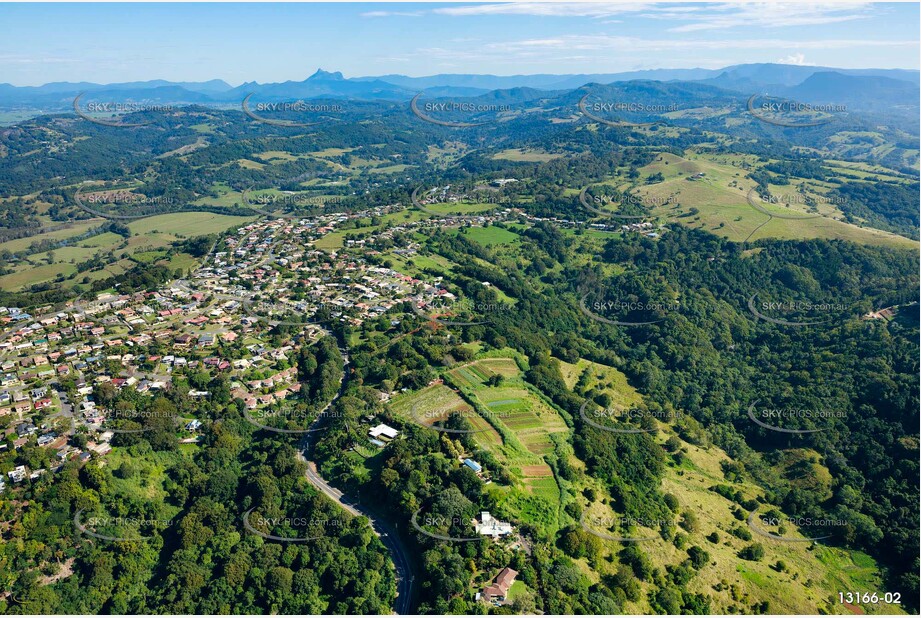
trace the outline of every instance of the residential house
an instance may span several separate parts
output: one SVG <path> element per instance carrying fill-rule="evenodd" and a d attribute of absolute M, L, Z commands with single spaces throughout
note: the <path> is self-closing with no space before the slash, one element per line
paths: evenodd
<path fill-rule="evenodd" d="M 390 440 L 394 439 L 399 435 L 399 431 L 385 424 L 380 424 L 368 431 L 371 438 L 379 439 L 382 437 Z"/>
<path fill-rule="evenodd" d="M 477 600 L 481 599 L 487 603 L 495 605 L 500 605 L 507 600 L 510 589 L 514 583 L 517 576 L 518 572 L 506 566 L 496 577 L 493 584 L 484 589 L 482 593 L 477 595 Z"/>
<path fill-rule="evenodd" d="M 482 511 L 480 517 L 480 522 L 474 520 L 473 524 L 476 532 L 481 535 L 485 536 L 489 536 L 495 539 L 509 535 L 513 533 L 513 526 L 507 522 L 503 522 L 492 517 L 491 513 L 487 511 Z"/>

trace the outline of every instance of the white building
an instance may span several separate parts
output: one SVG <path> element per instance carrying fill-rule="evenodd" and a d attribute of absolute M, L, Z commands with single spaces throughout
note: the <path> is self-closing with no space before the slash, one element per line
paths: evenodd
<path fill-rule="evenodd" d="M 485 511 L 480 514 L 480 522 L 474 521 L 474 527 L 476 532 L 481 535 L 493 537 L 494 539 L 508 535 L 513 532 L 513 528 L 510 523 L 497 520 L 492 517 L 490 512 Z"/>
<path fill-rule="evenodd" d="M 379 424 L 379 425 L 369 430 L 369 435 L 373 438 L 378 438 L 382 436 L 389 439 L 395 439 L 399 435 L 399 431 L 384 424 Z"/>
<path fill-rule="evenodd" d="M 7 472 L 8 476 L 12 481 L 14 483 L 18 483 L 23 481 L 26 477 L 26 466 L 21 465 L 14 468 L 14 470 Z"/>

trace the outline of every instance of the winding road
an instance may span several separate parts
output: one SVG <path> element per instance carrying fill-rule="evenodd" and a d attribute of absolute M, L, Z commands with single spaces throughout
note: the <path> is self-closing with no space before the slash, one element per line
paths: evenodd
<path fill-rule="evenodd" d="M 320 433 L 321 426 L 326 420 L 325 414 L 343 393 L 347 384 L 349 368 L 349 359 L 347 350 L 340 348 L 344 363 L 342 376 L 339 389 L 334 397 L 326 404 L 310 427 L 311 431 L 305 434 L 298 447 L 297 458 L 306 464 L 305 476 L 310 484 L 353 516 L 363 516 L 368 519 L 373 531 L 380 539 L 389 553 L 396 569 L 397 585 L 397 595 L 394 608 L 396 615 L 412 614 L 412 591 L 414 580 L 413 570 L 407 549 L 391 524 L 359 502 L 345 497 L 343 493 L 329 484 L 320 474 L 314 461 L 310 459 L 314 440 Z M 279 240 L 271 244 L 265 254 L 256 262 L 250 265 L 246 270 L 260 266 L 273 259 L 275 249 L 283 241 Z M 179 287 L 191 292 L 186 280 L 181 279 L 173 283 Z M 231 299 L 239 301 L 247 299 L 221 294 L 214 294 L 215 298 Z M 209 251 L 202 266 L 209 260 L 217 244 L 216 242 Z M 324 328 L 327 335 L 333 335 Z"/>
<path fill-rule="evenodd" d="M 407 556 L 407 552 L 402 542 L 388 522 L 373 515 L 367 511 L 362 511 L 358 503 L 347 499 L 341 492 L 330 485 L 320 476 L 314 462 L 306 460 L 307 466 L 306 477 L 311 484 L 353 516 L 363 516 L 367 517 L 373 530 L 378 536 L 389 552 L 397 572 L 397 595 L 395 603 L 395 613 L 401 615 L 411 614 L 412 587 L 414 578 L 410 561 Z"/>
<path fill-rule="evenodd" d="M 358 501 L 347 498 L 342 492 L 332 486 L 320 475 L 315 462 L 310 459 L 310 453 L 315 439 L 321 432 L 317 431 L 325 420 L 324 414 L 342 394 L 346 388 L 349 363 L 349 359 L 346 351 L 339 348 L 344 360 L 343 373 L 338 392 L 323 409 L 309 428 L 314 431 L 305 434 L 299 445 L 297 457 L 308 465 L 305 474 L 308 481 L 313 486 L 352 515 L 366 517 L 369 521 L 373 531 L 380 539 L 388 551 L 395 566 L 397 578 L 397 595 L 395 603 L 395 613 L 399 615 L 411 614 L 412 594 L 412 587 L 415 579 L 407 549 L 391 524 L 365 506 L 361 505 Z"/>

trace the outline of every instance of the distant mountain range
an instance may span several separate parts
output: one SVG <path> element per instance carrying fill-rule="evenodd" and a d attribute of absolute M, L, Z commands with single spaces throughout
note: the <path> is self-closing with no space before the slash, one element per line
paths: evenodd
<path fill-rule="evenodd" d="M 546 74 L 506 76 L 467 74 L 442 74 L 424 77 L 398 75 L 346 78 L 339 72 L 317 71 L 306 80 L 264 84 L 250 82 L 234 87 L 219 79 L 202 82 L 173 82 L 162 80 L 108 84 L 56 82 L 36 87 L 20 87 L 0 83 L 0 110 L 55 112 L 70 109 L 77 94 L 86 93 L 86 100 L 159 104 L 238 105 L 249 93 L 266 102 L 305 99 L 345 99 L 375 101 L 406 101 L 422 91 L 428 97 L 479 97 L 496 91 L 515 90 L 513 97 L 531 91 L 571 91 L 589 83 L 604 84 L 633 81 L 698 84 L 714 87 L 743 95 L 766 94 L 813 103 L 839 103 L 855 111 L 870 112 L 892 111 L 917 114 L 921 76 L 917 70 L 887 69 L 855 69 L 777 64 L 745 64 L 716 69 L 659 69 L 619 73 L 558 75 Z"/>

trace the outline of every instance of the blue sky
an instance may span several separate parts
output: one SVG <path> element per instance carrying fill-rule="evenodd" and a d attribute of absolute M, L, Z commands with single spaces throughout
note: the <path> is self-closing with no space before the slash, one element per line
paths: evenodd
<path fill-rule="evenodd" d="M 489 73 L 501 75 L 540 73 L 601 73 L 653 68 L 713 68 L 746 62 L 781 62 L 855 68 L 919 68 L 919 5 L 915 3 L 820 4 L 808 3 L 526 3 L 171 4 L 0 4 L 0 82 L 31 86 L 54 81 L 112 82 L 155 79 L 193 81 L 220 78 L 230 83 L 302 80 L 319 68 L 342 71 L 347 77 L 396 73 L 416 76 L 440 73 Z"/>

